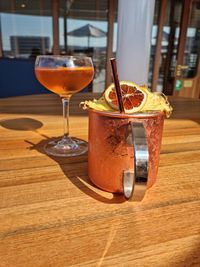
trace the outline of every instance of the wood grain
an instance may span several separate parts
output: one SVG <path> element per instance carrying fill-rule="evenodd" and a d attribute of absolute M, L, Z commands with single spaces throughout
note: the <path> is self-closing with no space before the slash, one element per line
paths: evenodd
<path fill-rule="evenodd" d="M 20 267 L 111 266 L 132 266 L 136 267 L 151 266 L 177 267 L 200 266 L 200 125 L 200 101 L 173 97 L 170 100 L 174 108 L 173 116 L 165 122 L 158 178 L 156 184 L 148 190 L 144 199 L 141 203 L 127 201 L 121 196 L 102 191 L 91 184 L 87 175 L 87 155 L 69 159 L 60 159 L 47 156 L 43 151 L 43 145 L 49 139 L 62 134 L 62 123 L 60 98 L 52 94 L 9 98 L 0 100 L 1 121 L 0 132 L 0 257 L 0 267 Z M 74 96 L 71 102 L 70 130 L 72 135 L 87 140 L 87 129 L 88 125 L 87 112 L 82 111 L 79 107 L 79 103 L 84 99 L 90 99 L 95 96 L 85 93 Z"/>

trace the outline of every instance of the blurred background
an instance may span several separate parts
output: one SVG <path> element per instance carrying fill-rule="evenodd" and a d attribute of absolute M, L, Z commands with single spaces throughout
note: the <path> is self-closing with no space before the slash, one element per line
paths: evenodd
<path fill-rule="evenodd" d="M 109 69 L 109 57 L 116 56 L 118 32 L 118 0 L 112 0 L 36 0 L 32 1 L 24 0 L 0 0 L 0 97 L 28 94 L 43 93 L 47 92 L 36 80 L 34 76 L 34 61 L 36 56 L 40 54 L 87 55 L 92 57 L 95 68 L 95 77 L 93 83 L 85 89 L 85 91 L 98 92 L 102 92 L 111 82 L 111 77 Z M 153 23 L 151 31 L 151 46 L 149 60 L 148 84 L 152 91 L 159 91 L 169 95 L 176 95 L 199 98 L 200 94 L 200 65 L 199 61 L 200 41 L 200 0 L 155 0 L 154 5 L 154 10 Z"/>

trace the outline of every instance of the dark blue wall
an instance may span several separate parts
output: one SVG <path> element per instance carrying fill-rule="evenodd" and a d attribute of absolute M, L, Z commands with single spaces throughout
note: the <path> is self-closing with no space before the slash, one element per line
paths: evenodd
<path fill-rule="evenodd" d="M 34 72 L 34 60 L 32 59 L 18 59 L 0 58 L 0 97 L 18 96 L 23 95 L 38 94 L 45 93 L 49 93 L 51 92 L 47 90 L 36 80 Z"/>

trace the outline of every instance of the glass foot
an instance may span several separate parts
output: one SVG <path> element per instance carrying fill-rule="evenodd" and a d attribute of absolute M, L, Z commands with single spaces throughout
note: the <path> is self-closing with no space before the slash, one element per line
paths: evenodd
<path fill-rule="evenodd" d="M 84 141 L 76 138 L 70 137 L 64 137 L 63 139 L 59 140 L 52 141 L 46 144 L 44 148 L 45 152 L 49 155 L 60 157 L 69 157 L 81 155 L 87 152 L 88 148 L 87 142 Z"/>

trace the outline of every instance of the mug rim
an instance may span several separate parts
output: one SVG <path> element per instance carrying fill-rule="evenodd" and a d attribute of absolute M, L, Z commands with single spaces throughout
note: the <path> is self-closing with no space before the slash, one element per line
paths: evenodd
<path fill-rule="evenodd" d="M 160 116 L 165 116 L 164 112 L 162 111 L 154 111 L 138 112 L 130 114 L 115 112 L 104 111 L 96 110 L 89 108 L 88 111 L 91 112 L 96 113 L 100 115 L 105 117 L 120 118 L 120 119 L 127 118 L 148 118 Z"/>

